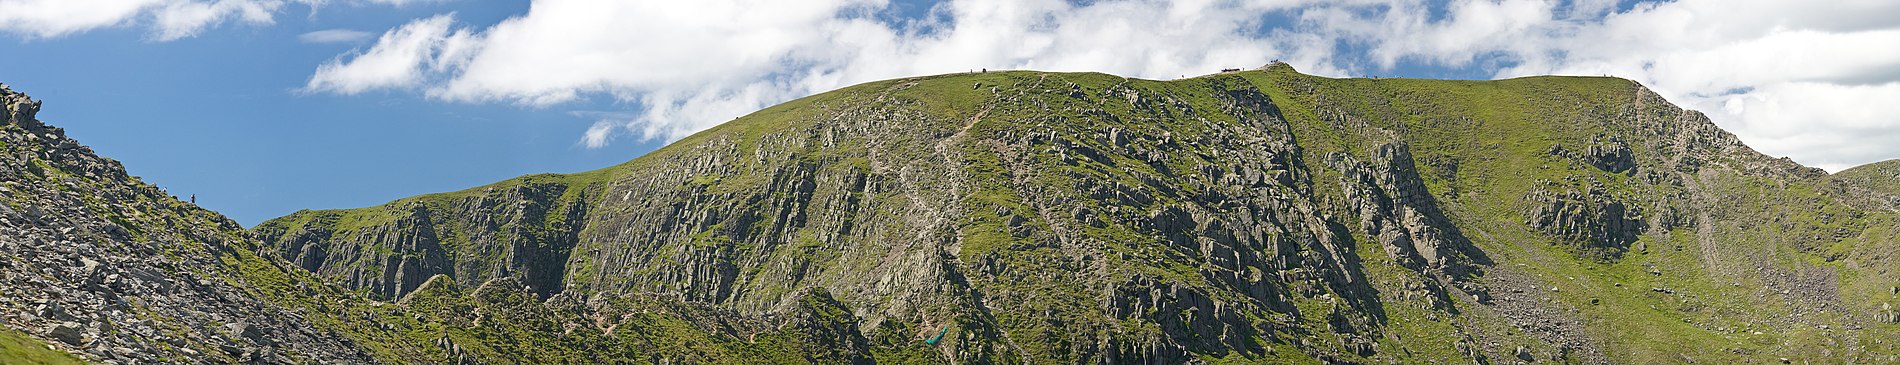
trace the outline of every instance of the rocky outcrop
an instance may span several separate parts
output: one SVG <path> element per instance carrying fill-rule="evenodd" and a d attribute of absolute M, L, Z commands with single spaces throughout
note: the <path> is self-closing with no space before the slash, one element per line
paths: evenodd
<path fill-rule="evenodd" d="M 1413 165 L 1414 159 L 1407 146 L 1402 141 L 1378 145 L 1370 163 L 1362 163 L 1344 153 L 1332 155 L 1332 165 L 1341 172 L 1345 200 L 1354 204 L 1353 211 L 1359 216 L 1362 229 L 1381 243 L 1391 257 L 1403 266 L 1417 271 L 1459 277 L 1469 274 L 1481 264 L 1488 264 L 1481 255 L 1444 215 Z"/>
<path fill-rule="evenodd" d="M 1528 207 L 1526 213 L 1528 226 L 1542 233 L 1556 237 L 1582 254 L 1606 260 L 1620 257 L 1645 229 L 1641 216 L 1633 207 L 1613 196 L 1599 183 L 1593 181 L 1585 187 L 1540 180 L 1524 199 Z"/>
<path fill-rule="evenodd" d="M 1846 203 L 1870 210 L 1900 212 L 1900 160 L 1887 160 L 1847 169 L 1828 176 L 1826 186 L 1832 194 Z"/>
<path fill-rule="evenodd" d="M 94 155 L 92 151 L 35 118 L 41 103 L 0 85 L 0 194 L 0 270 L 0 321 L 100 363 L 223 362 L 268 362 L 358 363 L 371 360 L 353 341 L 315 325 L 305 316 L 255 297 L 239 270 L 281 271 L 285 269 L 234 255 L 252 247 L 236 223 L 182 201 L 127 175 L 117 162 Z"/>
<path fill-rule="evenodd" d="M 1624 141 L 1634 149 L 1638 146 L 1651 153 L 1647 156 L 1637 157 L 1638 164 L 1653 164 L 1657 167 L 1680 172 L 1693 172 L 1705 169 L 1733 171 L 1747 175 L 1786 179 L 1807 179 L 1826 175 L 1825 171 L 1818 168 L 1803 166 L 1787 158 L 1775 158 L 1760 153 L 1743 143 L 1733 134 L 1722 129 L 1701 112 L 1679 108 L 1648 88 L 1638 85 L 1632 85 L 1635 89 L 1631 101 L 1617 105 L 1612 125 Z"/>
<path fill-rule="evenodd" d="M 1343 152 L 1331 155 L 1329 165 L 1341 172 L 1341 189 L 1350 213 L 1358 217 L 1360 229 L 1383 247 L 1388 257 L 1421 276 L 1419 280 L 1407 280 L 1400 297 L 1423 301 L 1432 309 L 1456 312 L 1452 296 L 1456 295 L 1486 302 L 1490 296 L 1487 289 L 1473 281 L 1490 261 L 1446 216 L 1418 173 L 1408 146 L 1401 140 L 1376 145 L 1370 162 L 1363 162 Z M 1455 287 L 1457 292 L 1446 290 Z"/>
<path fill-rule="evenodd" d="M 813 289 L 801 294 L 792 310 L 788 311 L 788 323 L 783 327 L 795 329 L 790 334 L 802 338 L 797 342 L 807 345 L 801 350 L 812 363 L 852 364 L 875 364 L 870 345 L 860 329 L 859 321 L 848 308 L 822 289 Z"/>
<path fill-rule="evenodd" d="M 528 287 L 545 296 L 562 290 L 569 251 L 577 241 L 578 227 L 588 207 L 592 186 L 543 175 L 520 178 L 517 184 L 486 188 L 449 199 L 393 202 L 367 214 L 349 214 L 339 211 L 304 211 L 260 225 L 253 230 L 264 241 L 274 243 L 259 254 L 277 256 L 348 287 L 364 289 L 381 298 L 400 298 L 434 275 L 448 275 L 466 286 L 474 286 L 496 277 L 520 277 Z"/>
<path fill-rule="evenodd" d="M 408 214 L 399 216 L 391 225 L 371 227 L 365 232 L 354 232 L 372 240 L 367 245 L 331 244 L 335 233 L 326 228 L 306 231 L 285 232 L 286 238 L 278 241 L 280 246 L 261 253 L 266 255 L 284 253 L 279 256 L 306 270 L 321 273 L 326 269 L 340 271 L 341 284 L 351 287 L 364 289 L 387 298 L 398 298 L 414 289 L 432 276 L 450 273 L 451 266 L 428 217 L 428 211 L 420 206 L 411 206 Z M 336 219 L 335 215 L 317 219 Z"/>
<path fill-rule="evenodd" d="M 1612 173 L 1633 174 L 1637 165 L 1632 150 L 1620 137 L 1608 135 L 1597 135 L 1589 140 L 1587 144 L 1579 150 L 1567 149 L 1560 145 L 1552 146 L 1551 154 L 1575 160 L 1603 171 Z"/>
<path fill-rule="evenodd" d="M 1193 287 L 1180 283 L 1162 283 L 1148 277 L 1138 277 L 1131 281 L 1117 286 L 1108 297 L 1107 314 L 1117 319 L 1148 321 L 1156 324 L 1161 332 L 1169 336 L 1166 341 L 1141 344 L 1111 343 L 1109 361 L 1120 363 L 1179 363 L 1187 361 L 1189 353 L 1223 353 L 1231 351 L 1246 353 L 1256 353 L 1265 351 L 1249 339 L 1260 334 L 1260 330 L 1249 325 L 1245 315 L 1239 312 L 1248 309 L 1243 306 L 1238 307 L 1210 297 Z"/>

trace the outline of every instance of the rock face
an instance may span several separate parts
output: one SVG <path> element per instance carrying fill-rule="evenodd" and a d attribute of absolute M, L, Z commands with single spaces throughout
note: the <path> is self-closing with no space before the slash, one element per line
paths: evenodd
<path fill-rule="evenodd" d="M 495 277 L 514 276 L 539 293 L 550 294 L 561 289 L 567 259 L 589 204 L 598 197 L 599 186 L 571 185 L 566 177 L 541 176 L 523 178 L 519 184 L 450 199 L 410 202 L 389 206 L 374 216 L 342 215 L 335 212 L 303 212 L 297 230 L 274 223 L 256 228 L 258 235 L 273 245 L 260 254 L 277 256 L 354 288 L 363 288 L 382 298 L 396 298 L 408 293 L 434 275 L 449 274 L 465 286 L 475 286 Z"/>
<path fill-rule="evenodd" d="M 1618 137 L 1614 136 L 1599 135 L 1590 139 L 1585 147 L 1579 151 L 1569 150 L 1560 145 L 1552 147 L 1551 154 L 1576 160 L 1601 170 L 1612 173 L 1632 173 L 1637 166 L 1631 148 Z"/>
<path fill-rule="evenodd" d="M 1003 72 L 910 78 L 859 85 L 762 110 L 619 166 L 576 175 L 532 175 L 460 192 L 414 197 L 364 209 L 300 212 L 255 227 L 267 250 L 337 283 L 394 299 L 440 273 L 467 287 L 506 278 L 549 300 L 653 293 L 750 319 L 797 317 L 816 295 L 849 312 L 848 329 L 814 325 L 806 338 L 847 349 L 838 361 L 874 361 L 1182 363 L 1214 359 L 1439 362 L 1521 360 L 1640 362 L 1650 358 L 1745 359 L 1749 353 L 1796 351 L 1846 361 L 1872 361 L 1895 348 L 1839 335 L 1796 331 L 1784 320 L 1792 313 L 1833 313 L 1803 320 L 1866 323 L 1865 332 L 1892 311 L 1864 304 L 1879 298 L 1839 290 L 1896 281 L 1879 254 L 1896 240 L 1877 228 L 1894 217 L 1839 203 L 1845 197 L 1810 189 L 1826 173 L 1756 153 L 1697 113 L 1676 108 L 1641 86 L 1621 79 L 1549 77 L 1487 82 L 1317 78 L 1277 66 L 1163 83 L 1095 74 Z M 1685 346 L 1653 349 L 1626 328 L 1672 328 Z M 1793 336 L 1742 345 L 1710 339 L 1742 329 Z M 1788 252 L 1824 261 L 1858 257 L 1845 266 L 1817 266 L 1763 253 Z M 1800 350 L 1801 341 L 1853 342 L 1839 351 Z M 1814 210 L 1864 223 L 1842 225 L 1800 214 Z M 1627 317 L 1660 310 L 1690 321 Z M 1738 315 L 1709 308 L 1780 308 Z M 925 351 L 905 346 L 942 334 Z M 1767 294 L 1803 299 L 1784 307 Z"/>
<path fill-rule="evenodd" d="M 1526 214 L 1529 218 L 1528 226 L 1538 231 L 1558 238 L 1561 242 L 1577 249 L 1582 254 L 1611 260 L 1623 254 L 1642 232 L 1645 226 L 1631 206 L 1610 195 L 1600 183 L 1595 183 L 1581 190 L 1572 185 L 1541 181 L 1525 199 L 1530 206 Z"/>
<path fill-rule="evenodd" d="M 1890 303 L 1882 303 L 1881 309 L 1878 313 L 1878 320 L 1887 323 L 1900 323 L 1900 312 L 1896 312 Z"/>
<path fill-rule="evenodd" d="M 118 162 L 100 157 L 35 117 L 41 104 L 0 85 L 0 193 L 0 304 L 0 321 L 100 363 L 217 362 L 363 362 L 371 360 L 354 342 L 315 326 L 303 316 L 262 300 L 247 290 L 229 253 L 246 248 L 243 230 L 235 222 L 183 202 L 127 175 Z"/>
<path fill-rule="evenodd" d="M 1843 198 L 1845 202 L 1868 210 L 1885 211 L 1900 211 L 1900 159 L 1879 162 L 1844 170 L 1829 177 L 1829 182 L 1826 187 Z"/>

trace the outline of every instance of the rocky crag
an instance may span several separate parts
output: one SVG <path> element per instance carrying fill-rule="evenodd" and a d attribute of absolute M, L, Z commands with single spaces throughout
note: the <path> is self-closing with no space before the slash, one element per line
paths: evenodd
<path fill-rule="evenodd" d="M 1496 81 L 1320 78 L 1276 66 L 1165 82 L 1088 73 L 994 72 L 897 79 L 859 85 L 775 106 L 692 136 L 622 165 L 573 175 L 532 175 L 459 192 L 425 195 L 361 209 L 300 212 L 255 226 L 258 251 L 376 300 L 406 302 L 419 295 L 459 305 L 512 302 L 551 328 L 590 328 L 612 343 L 590 347 L 656 363 L 657 337 L 629 333 L 627 312 L 655 313 L 714 344 L 720 357 L 790 347 L 793 361 L 989 363 L 1402 362 L 1442 363 L 1577 362 L 1875 362 L 1896 360 L 1896 226 L 1892 163 L 1830 174 L 1755 152 L 1696 112 L 1680 109 L 1628 79 L 1542 76 Z M 468 361 L 506 361 L 506 342 L 472 333 L 443 331 L 440 341 Z M 480 311 L 445 311 L 416 323 L 494 322 Z M 444 288 L 513 287 L 506 301 Z"/>
<path fill-rule="evenodd" d="M 99 157 L 57 129 L 35 119 L 40 103 L 0 86 L 0 217 L 0 322 L 102 363 L 209 362 L 362 362 L 372 360 L 358 345 L 336 333 L 315 328 L 304 316 L 271 303 L 250 291 L 234 260 L 234 252 L 253 250 L 256 244 L 236 222 L 196 207 L 127 175 L 117 161 Z"/>

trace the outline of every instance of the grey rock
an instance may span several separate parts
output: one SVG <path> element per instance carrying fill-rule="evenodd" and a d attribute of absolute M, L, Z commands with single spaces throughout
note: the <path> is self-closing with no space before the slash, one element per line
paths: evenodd
<path fill-rule="evenodd" d="M 0 182 L 7 190 L 0 200 L 18 215 L 0 213 L 0 291 L 0 312 L 14 325 L 49 322 L 31 333 L 49 342 L 64 343 L 86 353 L 88 359 L 106 363 L 157 363 L 162 357 L 177 361 L 175 348 L 215 348 L 220 336 L 181 336 L 177 332 L 214 331 L 226 323 L 248 323 L 250 339 L 275 344 L 299 354 L 306 363 L 364 363 L 371 358 L 346 338 L 317 327 L 250 293 L 234 267 L 215 253 L 236 246 L 256 247 L 237 223 L 164 195 L 162 190 L 127 176 L 117 162 L 92 155 L 91 150 L 35 119 L 39 103 L 0 85 L 0 152 L 0 163 L 18 174 L 0 174 Z M 229 358 L 213 356 L 205 362 L 225 362 Z"/>
<path fill-rule="evenodd" d="M 36 307 L 34 313 L 41 317 L 54 320 L 69 320 L 73 318 L 65 311 L 63 305 L 56 301 L 49 301 Z"/>
<path fill-rule="evenodd" d="M 84 329 L 82 325 L 76 322 L 66 321 L 57 324 L 49 328 L 46 333 L 47 337 L 75 346 L 81 345 L 84 338 Z"/>
<path fill-rule="evenodd" d="M 1574 248 L 1581 254 L 1602 259 L 1613 259 L 1621 256 L 1647 227 L 1639 218 L 1639 213 L 1621 198 L 1612 195 L 1598 182 L 1592 181 L 1562 183 L 1545 180 L 1536 183 L 1525 199 L 1529 207 L 1526 213 L 1530 227 L 1546 234 L 1557 237 Z"/>

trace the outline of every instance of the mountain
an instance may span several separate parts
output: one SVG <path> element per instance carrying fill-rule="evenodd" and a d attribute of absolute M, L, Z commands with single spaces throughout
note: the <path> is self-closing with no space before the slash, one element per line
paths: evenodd
<path fill-rule="evenodd" d="M 1758 154 L 1696 112 L 1679 109 L 1637 83 L 1616 78 L 1538 77 L 1492 81 L 1322 78 L 1279 65 L 1170 81 L 1140 80 L 1096 73 L 990 72 L 917 77 L 862 84 L 781 104 L 709 129 L 624 164 L 586 173 L 531 175 L 457 192 L 416 196 L 369 208 L 299 212 L 246 229 L 142 182 L 34 118 L 40 104 L 12 91 L 0 91 L 7 112 L 0 134 L 1 238 L 0 319 L 32 339 L 0 338 L 0 352 L 50 345 L 94 362 L 441 363 L 1494 363 L 1872 363 L 1900 361 L 1897 253 L 1900 249 L 1900 160 L 1831 173 Z"/>
<path fill-rule="evenodd" d="M 862 339 L 842 331 L 851 323 L 839 304 L 822 290 L 807 290 L 768 321 L 677 300 L 598 298 L 590 302 L 540 300 L 508 277 L 465 291 L 445 278 L 426 282 L 400 301 L 375 300 L 336 285 L 281 259 L 256 253 L 272 251 L 232 220 L 196 206 L 127 174 L 118 162 L 104 158 L 36 118 L 41 104 L 0 84 L 0 316 L 0 364 L 92 362 L 110 364 L 187 363 L 492 363 L 499 359 L 534 359 L 563 363 L 727 363 L 749 361 L 837 363 L 868 360 Z M 729 337 L 740 330 L 749 336 L 744 342 Z"/>
<path fill-rule="evenodd" d="M 35 118 L 41 104 L 0 85 L 0 194 L 0 295 L 0 322 L 46 341 L 89 354 L 88 360 L 110 363 L 273 361 L 338 363 L 371 361 L 355 342 L 314 326 L 308 318 L 263 299 L 246 270 L 274 270 L 278 276 L 292 273 L 251 254 L 259 245 L 235 222 L 177 199 L 158 188 L 127 175 L 118 162 L 100 156 Z M 32 353 L 26 349 L 44 350 L 44 343 L 7 340 L 22 345 L 5 347 L 7 357 L 51 359 L 59 357 Z"/>
<path fill-rule="evenodd" d="M 918 77 L 868 83 L 788 102 L 720 125 L 618 166 L 572 175 L 530 175 L 464 191 L 411 197 L 370 208 L 298 212 L 254 227 L 264 255 L 277 257 L 371 298 L 445 297 L 430 288 L 509 285 L 548 303 L 579 303 L 579 313 L 614 312 L 601 302 L 654 300 L 721 313 L 712 316 L 769 323 L 789 313 L 831 312 L 826 326 L 857 361 L 1081 363 L 1280 362 L 1764 362 L 1784 358 L 1823 362 L 1896 362 L 1897 241 L 1893 162 L 1830 174 L 1755 152 L 1696 112 L 1680 109 L 1637 83 L 1617 78 L 1537 77 L 1492 81 L 1321 78 L 1279 65 L 1164 82 L 1092 73 L 992 72 Z M 701 325 L 707 336 L 745 344 L 752 329 Z"/>

